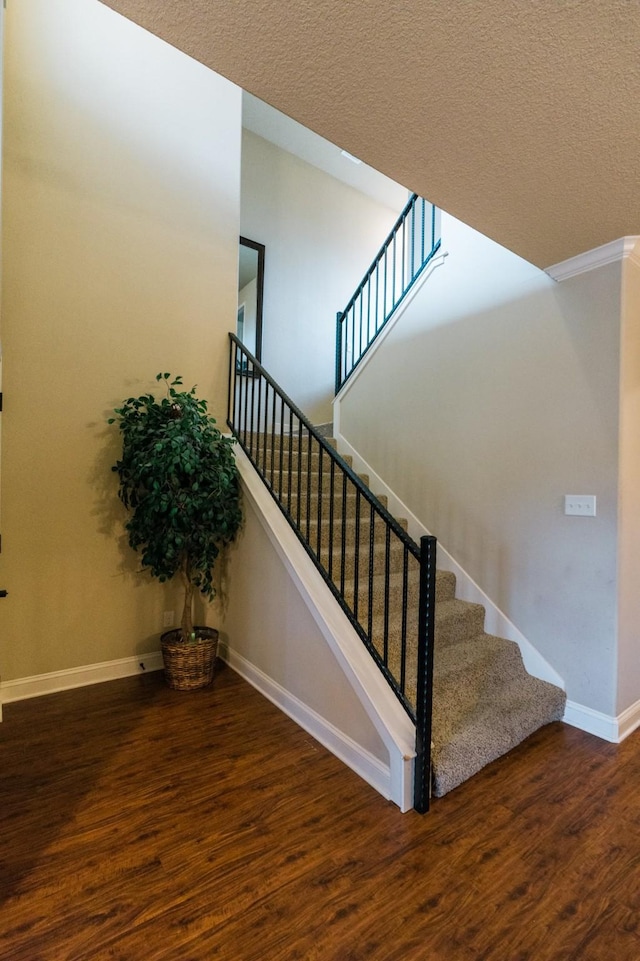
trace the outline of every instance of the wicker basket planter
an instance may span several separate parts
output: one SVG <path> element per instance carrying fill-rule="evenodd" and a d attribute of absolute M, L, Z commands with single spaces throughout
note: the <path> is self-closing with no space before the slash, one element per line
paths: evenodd
<path fill-rule="evenodd" d="M 196 641 L 191 643 L 183 643 L 180 629 L 172 629 L 161 636 L 161 645 L 163 657 L 165 679 L 170 688 L 187 691 L 203 688 L 211 684 L 214 678 L 218 644 L 218 630 L 206 627 L 195 627 Z"/>

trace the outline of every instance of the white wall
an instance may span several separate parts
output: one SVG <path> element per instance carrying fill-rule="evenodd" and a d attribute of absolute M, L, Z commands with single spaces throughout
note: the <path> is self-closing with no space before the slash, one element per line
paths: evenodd
<path fill-rule="evenodd" d="M 127 657 L 157 649 L 163 609 L 178 609 L 177 588 L 162 586 L 138 574 L 139 560 L 127 547 L 123 533 L 124 514 L 116 495 L 116 476 L 109 470 L 119 454 L 118 431 L 106 424 L 107 415 L 126 397 L 155 387 L 154 375 L 161 370 L 183 374 L 189 387 L 196 382 L 219 420 L 225 418 L 228 360 L 228 331 L 236 328 L 239 213 L 241 101 L 238 88 L 94 0 L 19 0 L 6 11 L 2 326 L 5 409 L 3 413 L 3 515 L 0 585 L 10 592 L 0 607 L 0 669 L 4 681 Z"/>
<path fill-rule="evenodd" d="M 229 567 L 230 589 L 224 624 L 225 636 L 233 652 L 296 698 L 360 744 L 366 750 L 388 764 L 388 753 L 334 657 L 281 560 L 273 549 L 250 500 L 245 498 L 245 521 L 242 534 L 232 551 Z"/>
<path fill-rule="evenodd" d="M 640 263 L 638 245 L 633 256 L 624 260 L 623 278 L 620 395 L 620 478 L 619 482 L 620 512 L 618 558 L 619 562 L 618 600 L 618 715 L 640 700 Z"/>
<path fill-rule="evenodd" d="M 241 235 L 266 245 L 265 266 L 262 361 L 269 372 L 315 424 L 330 421 L 335 371 L 335 314 L 344 308 L 398 216 L 401 206 L 388 208 L 245 129 L 242 140 Z"/>
<path fill-rule="evenodd" d="M 621 266 L 610 265 L 560 284 L 456 220 L 443 214 L 443 249 L 450 252 L 444 266 L 437 269 L 346 395 L 341 407 L 341 432 L 566 681 L 569 699 L 611 716 L 616 713 L 616 658 L 619 329 Z M 596 494 L 597 518 L 563 515 L 564 493 Z"/>

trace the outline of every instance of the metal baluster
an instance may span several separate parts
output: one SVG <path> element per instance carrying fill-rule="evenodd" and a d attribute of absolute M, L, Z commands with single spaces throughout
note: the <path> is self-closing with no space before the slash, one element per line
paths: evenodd
<path fill-rule="evenodd" d="M 349 372 L 353 369 L 354 365 L 355 349 L 355 303 L 351 309 L 352 321 L 351 335 L 352 345 L 352 352 L 350 361 L 349 365 Z"/>
<path fill-rule="evenodd" d="M 392 296 L 391 313 L 395 307 L 395 296 L 396 274 L 396 236 L 394 233 L 393 242 L 393 248 L 392 271 Z"/>
<path fill-rule="evenodd" d="M 255 409 L 255 372 L 251 364 L 251 396 L 250 419 L 249 447 L 251 459 L 254 460 L 254 431 Z"/>
<path fill-rule="evenodd" d="M 241 382 L 241 389 L 243 404 L 243 445 L 246 451 L 247 441 L 247 423 L 248 413 L 247 409 L 248 403 L 248 392 L 246 380 L 246 376 L 244 373 L 244 351 L 242 355 L 240 378 Z"/>
<path fill-rule="evenodd" d="M 289 410 L 289 458 L 287 474 L 287 509 L 290 514 L 291 508 L 291 496 L 292 474 L 293 452 L 293 412 L 291 408 Z"/>
<path fill-rule="evenodd" d="M 340 585 L 340 593 L 344 598 L 345 588 L 346 545 L 346 518 L 347 496 L 347 475 L 343 471 L 342 476 L 342 513 L 341 536 L 341 562 Z"/>
<path fill-rule="evenodd" d="M 329 512 L 329 526 L 328 549 L 328 575 L 331 581 L 333 578 L 333 564 L 334 532 L 335 480 L 335 460 L 332 458 L 330 462 L 330 489 Z"/>
<path fill-rule="evenodd" d="M 368 601 L 367 622 L 367 631 L 370 641 L 373 642 L 373 580 L 374 576 L 375 546 L 375 511 L 373 502 L 370 507 L 369 556 Z"/>
<path fill-rule="evenodd" d="M 400 689 L 404 695 L 406 688 L 407 635 L 407 610 L 408 580 L 408 550 L 405 543 L 403 550 L 402 587 L 402 614 L 401 637 L 401 655 L 400 678 Z"/>
<path fill-rule="evenodd" d="M 406 236 L 406 226 L 407 222 L 405 217 L 402 223 L 402 250 L 401 261 L 400 286 L 400 294 L 398 298 L 398 302 L 401 299 L 403 290 L 406 283 L 406 256 L 407 252 L 406 247 L 407 247 Z"/>
<path fill-rule="evenodd" d="M 360 307 L 359 312 L 359 344 L 358 361 L 362 355 L 362 344 L 363 322 L 363 301 L 364 299 L 361 291 L 359 298 L 359 303 Z M 353 367 L 357 361 L 356 361 L 355 358 L 352 361 Z"/>
<path fill-rule="evenodd" d="M 270 483 L 271 489 L 274 490 L 275 458 L 275 442 L 276 420 L 276 401 L 277 397 L 275 387 L 272 390 L 272 412 L 271 435 L 271 460 Z"/>
<path fill-rule="evenodd" d="M 316 555 L 320 560 L 321 556 L 321 542 L 322 520 L 322 503 L 323 471 L 323 449 L 321 445 L 318 445 L 318 497 L 317 520 L 317 544 Z"/>
<path fill-rule="evenodd" d="M 262 474 L 264 465 L 260 467 L 261 439 L 262 402 L 262 385 L 263 379 L 261 374 L 258 374 L 258 402 L 256 422 L 256 465 L 260 473 Z M 256 371 L 254 371 L 254 376 L 255 378 Z"/>
<path fill-rule="evenodd" d="M 284 397 L 281 396 L 280 409 L 280 439 L 279 462 L 279 474 L 278 497 L 279 502 L 282 503 L 283 477 L 284 436 Z"/>
<path fill-rule="evenodd" d="M 297 469 L 297 499 L 296 522 L 298 529 L 300 528 L 301 514 L 302 475 L 302 421 L 299 419 L 298 434 L 298 446 Z"/>
<path fill-rule="evenodd" d="M 388 292 L 387 275 L 388 253 L 388 245 L 384 252 L 384 303 L 383 320 L 383 324 L 386 322 L 388 314 L 387 311 L 387 302 Z"/>
<path fill-rule="evenodd" d="M 409 268 L 411 272 L 411 279 L 412 281 L 416 274 L 416 204 L 414 200 L 411 206 L 411 225 L 410 229 L 411 237 L 411 267 Z"/>
<path fill-rule="evenodd" d="M 267 467 L 267 456 L 268 434 L 268 424 L 269 416 L 268 418 L 269 406 L 269 383 L 265 379 L 265 397 L 264 420 L 263 452 L 263 459 L 264 471 L 263 475 L 266 481 Z"/>
<path fill-rule="evenodd" d="M 360 534 L 360 515 L 361 493 L 359 489 L 356 489 L 355 502 L 355 520 L 354 543 L 354 589 L 353 612 L 355 619 L 358 620 L 359 592 L 359 566 Z"/>
<path fill-rule="evenodd" d="M 342 382 L 342 345 L 343 323 L 343 314 L 338 311 L 336 319 L 336 350 L 335 373 L 335 394 L 339 392 Z"/>
<path fill-rule="evenodd" d="M 309 541 L 310 535 L 311 502 L 312 494 L 311 448 L 311 438 L 310 431 L 307 429 L 307 455 L 306 459 L 307 465 L 307 491 L 306 514 L 306 540 Z M 300 451 L 300 455 L 302 458 L 302 451 Z"/>
<path fill-rule="evenodd" d="M 388 663 L 389 641 L 389 629 L 390 595 L 389 585 L 390 573 L 390 547 L 391 529 L 387 524 L 385 532 L 385 569 L 384 592 L 383 645 L 383 660 L 386 666 Z"/>
<path fill-rule="evenodd" d="M 369 276 L 366 289 L 367 291 L 367 335 L 366 339 L 365 350 L 371 340 L 371 276 Z"/>

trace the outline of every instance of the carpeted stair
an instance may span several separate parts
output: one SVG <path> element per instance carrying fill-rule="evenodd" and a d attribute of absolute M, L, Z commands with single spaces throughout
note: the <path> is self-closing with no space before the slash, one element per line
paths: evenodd
<path fill-rule="evenodd" d="M 455 598 L 455 575 L 445 571 L 436 572 L 436 612 L 434 658 L 432 752 L 432 788 L 435 796 L 445 795 L 490 762 L 507 753 L 543 725 L 562 718 L 565 704 L 564 691 L 527 673 L 517 644 L 484 633 L 484 607 Z M 384 657 L 395 677 L 401 677 L 401 636 L 408 636 L 407 662 L 410 666 L 404 676 L 405 695 L 415 705 L 415 650 L 413 638 L 417 637 L 419 574 L 405 559 L 399 543 L 386 547 L 383 525 L 369 517 L 365 510 L 357 526 L 355 519 L 356 494 L 343 488 L 341 478 L 331 471 L 328 457 L 321 458 L 295 439 L 265 450 L 263 461 L 267 482 L 281 497 L 294 520 L 300 519 L 302 530 L 327 569 L 331 561 L 331 578 L 344 594 L 377 651 Z M 333 517 L 329 518 L 328 496 L 333 486 L 334 498 Z M 408 569 L 407 587 L 403 597 L 403 563 Z M 389 577 L 389 592 L 385 601 L 385 572 Z M 356 525 L 359 550 L 355 551 Z"/>

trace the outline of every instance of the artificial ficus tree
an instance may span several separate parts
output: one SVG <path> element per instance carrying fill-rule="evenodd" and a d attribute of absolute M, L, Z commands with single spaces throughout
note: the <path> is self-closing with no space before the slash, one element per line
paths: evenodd
<path fill-rule="evenodd" d="M 186 391 L 181 377 L 160 372 L 155 379 L 165 387 L 164 395 L 158 400 L 151 393 L 128 398 L 108 422 L 118 424 L 123 446 L 121 457 L 111 469 L 119 475 L 119 497 L 131 514 L 126 526 L 130 546 L 141 555 L 142 567 L 163 583 L 179 575 L 184 585 L 184 603 L 181 621 L 182 640 L 186 642 L 195 639 L 192 615 L 194 590 L 198 590 L 210 601 L 215 595 L 213 573 L 216 560 L 223 547 L 234 540 L 242 520 L 239 479 L 233 449 L 234 440 L 222 434 L 208 410 L 206 401 L 196 396 L 196 388 Z"/>

